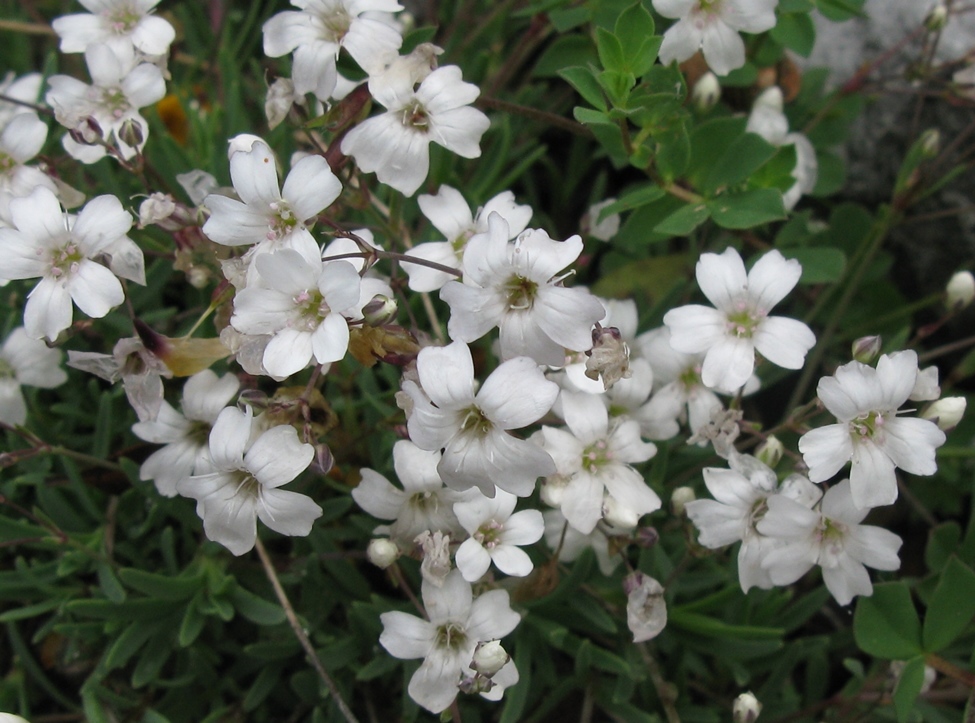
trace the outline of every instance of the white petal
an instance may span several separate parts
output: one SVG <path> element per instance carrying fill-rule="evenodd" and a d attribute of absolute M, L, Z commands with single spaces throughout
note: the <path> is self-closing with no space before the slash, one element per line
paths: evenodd
<path fill-rule="evenodd" d="M 257 516 L 271 529 L 281 534 L 291 536 L 308 536 L 315 520 L 322 516 L 323 511 L 311 498 L 305 495 L 285 490 L 265 488 L 262 492 L 260 501 L 257 507 Z"/>
<path fill-rule="evenodd" d="M 870 440 L 854 444 L 850 481 L 853 503 L 860 509 L 889 505 L 894 503 L 898 495 L 894 464 L 884 451 Z"/>
<path fill-rule="evenodd" d="M 743 66 L 745 62 L 745 47 L 740 35 L 721 20 L 717 20 L 704 27 L 702 41 L 702 48 L 706 62 L 716 75 L 723 76 L 734 70 Z"/>
<path fill-rule="evenodd" d="M 506 575 L 517 577 L 524 577 L 530 574 L 533 569 L 533 563 L 527 553 L 515 546 L 504 544 L 492 549 L 490 557 L 498 569 Z"/>
<path fill-rule="evenodd" d="M 30 293 L 24 311 L 24 325 L 29 336 L 36 339 L 46 337 L 52 341 L 57 337 L 59 333 L 70 326 L 72 321 L 72 308 L 71 297 L 65 285 L 45 276 Z"/>
<path fill-rule="evenodd" d="M 227 407 L 218 416 L 209 435 L 210 456 L 217 469 L 225 471 L 242 469 L 244 453 L 250 438 L 253 417 L 249 407 L 246 413 L 241 411 L 235 407 Z"/>
<path fill-rule="evenodd" d="M 432 402 L 442 409 L 459 409 L 472 403 L 474 399 L 473 379 L 474 375 L 473 363 L 470 351 L 466 344 L 460 341 L 456 341 L 444 347 L 425 347 L 418 355 L 417 368 L 422 388 L 429 396 Z"/>
<path fill-rule="evenodd" d="M 756 303 L 758 307 L 766 313 L 787 295 L 795 286 L 798 282 L 802 272 L 801 265 L 794 259 L 786 259 L 776 250 L 772 250 L 761 257 L 748 273 L 748 289 L 749 295 Z"/>
<path fill-rule="evenodd" d="M 721 254 L 703 253 L 696 267 L 696 278 L 703 293 L 716 308 L 726 312 L 734 309 L 734 302 L 743 297 L 748 289 L 748 279 L 742 259 L 736 250 L 730 247 Z"/>
<path fill-rule="evenodd" d="M 244 455 L 244 463 L 246 467 L 262 485 L 271 488 L 279 487 L 291 481 L 307 468 L 314 456 L 314 449 L 312 445 L 299 442 L 296 429 L 289 425 L 275 426 L 262 434 Z"/>
<path fill-rule="evenodd" d="M 401 659 L 412 659 L 426 657 L 432 648 L 434 643 L 436 632 L 434 626 L 427 621 L 406 613 L 395 611 L 382 613 L 380 617 L 384 629 L 379 639 L 380 644 L 394 657 Z"/>
<path fill-rule="evenodd" d="M 697 354 L 708 350 L 726 336 L 727 319 L 725 315 L 715 309 L 701 305 L 687 305 L 668 311 L 663 318 L 670 333 L 669 343 L 673 350 L 687 354 Z"/>
<path fill-rule="evenodd" d="M 809 470 L 809 479 L 814 482 L 821 482 L 827 480 L 837 473 L 853 456 L 853 446 L 848 425 L 844 424 L 834 424 L 814 429 L 801 436 L 798 447 Z"/>
<path fill-rule="evenodd" d="M 751 339 L 726 336 L 707 351 L 702 369 L 701 377 L 704 384 L 712 388 L 729 393 L 735 392 L 747 382 L 754 370 L 754 345 Z"/>
<path fill-rule="evenodd" d="M 274 155 L 264 141 L 254 143 L 250 150 L 233 153 L 230 159 L 230 170 L 235 190 L 244 203 L 263 213 L 271 204 L 281 199 Z"/>
<path fill-rule="evenodd" d="M 297 219 L 304 221 L 317 215 L 328 206 L 341 194 L 342 188 L 341 183 L 332 172 L 326 160 L 320 156 L 307 156 L 294 165 L 286 178 L 281 196 L 291 205 Z"/>
<path fill-rule="evenodd" d="M 806 354 L 815 344 L 815 336 L 809 327 L 800 321 L 784 317 L 768 317 L 760 322 L 753 339 L 756 350 L 772 363 L 787 369 L 801 369 L 804 363 Z"/>
<path fill-rule="evenodd" d="M 895 417 L 887 420 L 884 426 L 885 439 L 883 449 L 897 467 L 916 475 L 933 475 L 937 470 L 935 455 L 936 448 L 944 444 L 947 436 L 932 422 L 924 419 Z"/>
<path fill-rule="evenodd" d="M 312 333 L 292 328 L 286 328 L 277 332 L 267 344 L 263 357 L 263 364 L 269 375 L 275 378 L 283 379 L 309 366 L 313 355 Z"/>
<path fill-rule="evenodd" d="M 492 558 L 482 545 L 472 538 L 467 538 L 457 550 L 455 556 L 456 565 L 463 575 L 464 579 L 472 583 L 480 579 L 487 571 L 490 566 Z"/>
<path fill-rule="evenodd" d="M 527 357 L 519 357 L 503 363 L 492 372 L 474 398 L 478 406 L 500 429 L 516 429 L 524 427 L 537 421 L 549 411 L 559 393 L 558 385 L 546 379 L 536 363 Z"/>

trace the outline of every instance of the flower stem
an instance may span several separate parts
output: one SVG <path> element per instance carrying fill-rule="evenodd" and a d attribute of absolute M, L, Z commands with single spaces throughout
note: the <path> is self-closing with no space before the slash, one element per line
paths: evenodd
<path fill-rule="evenodd" d="M 358 723 L 357 719 L 343 698 L 334 682 L 325 670 L 318 655 L 303 628 L 281 584 L 271 560 L 260 538 L 257 537 L 255 546 L 266 574 L 283 609 L 290 626 L 319 676 L 330 692 L 337 706 L 345 719 L 349 723 Z"/>

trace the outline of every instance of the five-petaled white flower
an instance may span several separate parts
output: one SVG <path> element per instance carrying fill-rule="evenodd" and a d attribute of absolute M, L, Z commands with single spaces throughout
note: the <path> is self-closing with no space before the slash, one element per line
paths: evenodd
<path fill-rule="evenodd" d="M 775 541 L 774 547 L 765 554 L 761 563 L 775 585 L 786 585 L 796 581 L 814 565 L 820 565 L 825 585 L 840 605 L 848 605 L 856 595 L 871 596 L 873 588 L 865 566 L 888 571 L 897 570 L 900 565 L 898 553 L 903 541 L 897 535 L 880 527 L 860 524 L 868 512 L 857 508 L 852 497 L 850 480 L 843 480 L 825 493 L 818 509 L 812 509 L 782 495 L 769 497 L 767 513 L 757 525 L 758 532 Z"/>
<path fill-rule="evenodd" d="M 416 192 L 427 176 L 429 168 L 429 145 L 432 141 L 465 158 L 480 157 L 480 138 L 491 124 L 485 114 L 469 105 L 480 95 L 477 86 L 462 81 L 462 72 L 458 66 L 444 66 L 428 74 L 415 90 L 416 77 L 409 73 L 394 73 L 383 83 L 370 82 L 370 91 L 375 99 L 387 109 L 386 113 L 365 120 L 350 131 L 342 141 L 341 152 L 354 158 L 359 168 L 365 172 L 376 172 L 379 180 L 408 196 Z"/>
<path fill-rule="evenodd" d="M 471 536 L 461 544 L 455 555 L 457 567 L 468 582 L 477 581 L 486 573 L 492 561 L 501 572 L 511 576 L 524 577 L 534 569 L 531 559 L 520 547 L 539 541 L 544 533 L 544 522 L 540 511 L 531 509 L 512 514 L 518 497 L 499 489 L 493 500 L 482 496 L 475 499 L 455 503 L 454 510 L 460 523 Z"/>
<path fill-rule="evenodd" d="M 814 333 L 802 322 L 784 317 L 768 316 L 771 309 L 789 293 L 798 282 L 802 271 L 798 261 L 785 259 L 779 251 L 773 250 L 762 256 L 748 273 L 737 250 L 729 247 L 721 254 L 703 253 L 696 267 L 697 281 L 704 294 L 717 308 L 689 305 L 670 310 L 663 318 L 671 333 L 671 345 L 675 350 L 691 354 L 706 352 L 701 371 L 703 384 L 720 391 L 735 392 L 748 381 L 754 369 L 756 350 L 774 364 L 789 369 L 801 369 L 807 352 L 815 343 Z"/>
<path fill-rule="evenodd" d="M 471 342 L 479 338 L 496 326 L 500 329 L 501 357 L 530 356 L 536 363 L 562 367 L 566 360 L 566 350 L 585 351 L 592 347 L 592 325 L 605 316 L 605 309 L 597 298 L 581 287 L 567 288 L 561 285 L 562 276 L 556 276 L 577 259 L 584 246 L 578 234 L 562 242 L 553 240 L 542 230 L 528 229 L 513 242 L 509 242 L 508 224 L 499 214 L 491 214 L 488 220 L 488 231 L 471 238 L 464 253 L 464 283 L 452 281 L 442 287 L 440 297 L 452 307 L 448 328 L 451 338 Z"/>
<path fill-rule="evenodd" d="M 485 496 L 493 497 L 497 487 L 522 497 L 530 495 L 539 476 L 548 475 L 556 471 L 551 457 L 537 445 L 510 435 L 506 430 L 522 428 L 535 422 L 548 412 L 558 395 L 558 385 L 545 379 L 536 362 L 526 357 L 518 357 L 503 363 L 491 373 L 475 395 L 473 360 L 468 345 L 458 341 L 444 347 L 427 347 L 418 354 L 417 367 L 421 387 L 408 379 L 402 388 L 414 401 L 408 424 L 409 436 L 421 449 L 432 450 L 445 449 L 438 468 L 445 485 L 462 491 L 476 485 Z"/>
<path fill-rule="evenodd" d="M 701 49 L 708 65 L 715 74 L 723 76 L 745 64 L 745 45 L 738 32 L 758 33 L 769 30 L 776 25 L 775 10 L 778 0 L 653 0 L 654 7 L 662 16 L 679 20 L 666 31 L 659 53 L 662 62 L 668 64 L 674 60 L 682 63 Z"/>
<path fill-rule="evenodd" d="M 854 505 L 862 509 L 892 504 L 898 496 L 895 467 L 917 475 L 933 475 L 937 469 L 935 450 L 946 441 L 945 433 L 927 419 L 898 417 L 897 409 L 907 401 L 915 386 L 918 369 L 916 352 L 908 350 L 880 356 L 876 369 L 855 361 L 839 367 L 833 376 L 821 378 L 817 390 L 819 398 L 829 411 L 837 417 L 839 423 L 814 429 L 799 438 L 799 446 L 813 482 L 823 482 L 835 474 L 851 460 L 850 483 Z"/>
<path fill-rule="evenodd" d="M 132 243 L 126 235 L 133 222 L 131 215 L 124 210 L 118 198 L 106 194 L 90 200 L 75 219 L 64 213 L 55 195 L 46 187 L 39 187 L 31 195 L 10 201 L 10 212 L 15 228 L 0 228 L 0 255 L 4 260 L 0 277 L 12 280 L 42 277 L 30 294 L 25 309 L 24 325 L 29 336 L 36 338 L 46 337 L 52 340 L 72 323 L 72 301 L 92 318 L 101 318 L 124 300 L 124 292 L 118 279 L 111 271 L 92 259 L 107 252 L 116 244 L 123 241 Z"/>
<path fill-rule="evenodd" d="M 65 53 L 83 53 L 91 44 L 100 43 L 107 44 L 117 51 L 136 49 L 148 56 L 157 56 L 166 53 L 175 38 L 175 31 L 172 25 L 164 19 L 150 13 L 160 0 L 78 0 L 92 14 L 74 14 L 56 18 L 52 24 L 54 31 L 61 37 L 60 50 Z"/>
<path fill-rule="evenodd" d="M 413 615 L 397 611 L 383 613 L 380 617 L 384 627 L 379 642 L 392 656 L 402 659 L 424 658 L 423 662 L 412 677 L 408 689 L 411 698 L 429 711 L 438 713 L 450 706 L 457 694 L 462 675 L 473 675 L 470 666 L 477 643 L 496 640 L 507 635 L 519 624 L 520 616 L 511 609 L 507 590 L 490 590 L 474 599 L 470 583 L 464 580 L 459 570 L 453 570 L 439 588 L 426 580 L 422 583 L 421 596 L 429 620 L 423 620 Z"/>
<path fill-rule="evenodd" d="M 279 488 L 295 479 L 311 462 L 314 456 L 314 446 L 299 441 L 296 430 L 290 425 L 275 426 L 255 437 L 254 420 L 250 407 L 245 413 L 234 407 L 227 407 L 218 416 L 209 436 L 209 456 L 213 472 L 184 478 L 177 485 L 178 494 L 198 500 L 197 513 L 202 517 L 207 537 L 225 546 L 235 555 L 241 555 L 252 549 L 256 540 L 256 519 L 283 535 L 308 536 L 315 519 L 322 515 L 322 509 L 308 496 Z"/>
<path fill-rule="evenodd" d="M 336 60 L 341 48 L 345 48 L 356 62 L 368 73 L 375 73 L 396 56 L 403 39 L 391 14 L 403 9 L 396 0 L 291 0 L 291 4 L 301 9 L 279 12 L 263 25 L 264 52 L 271 57 L 279 57 L 294 52 L 292 73 L 295 91 L 302 96 L 310 92 L 323 101 L 327 101 L 335 89 L 337 80 Z"/>

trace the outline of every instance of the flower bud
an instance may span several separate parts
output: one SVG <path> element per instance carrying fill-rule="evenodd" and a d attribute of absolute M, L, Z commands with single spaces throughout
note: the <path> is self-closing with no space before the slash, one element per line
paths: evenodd
<path fill-rule="evenodd" d="M 657 580 L 640 572 L 636 572 L 624 579 L 623 586 L 627 596 L 627 624 L 634 637 L 634 642 L 642 642 L 656 637 L 664 628 L 667 622 L 667 610 L 663 595 L 664 589 Z"/>
<path fill-rule="evenodd" d="M 296 94 L 293 81 L 289 78 L 281 77 L 276 80 L 269 86 L 264 107 L 269 126 L 272 130 L 285 120 L 293 105 L 297 102 L 304 104 L 304 98 Z"/>
<path fill-rule="evenodd" d="M 860 337 L 853 342 L 851 353 L 853 359 L 861 363 L 866 364 L 871 364 L 879 354 L 882 346 L 882 337 L 878 335 Z"/>
<path fill-rule="evenodd" d="M 138 121 L 131 119 L 124 120 L 118 132 L 118 139 L 123 143 L 132 147 L 138 147 L 145 141 L 145 135 L 142 126 Z"/>
<path fill-rule="evenodd" d="M 382 326 L 394 320 L 395 320 L 398 310 L 398 306 L 395 300 L 381 294 L 376 294 L 363 308 L 363 316 L 366 323 L 371 326 L 376 327 Z"/>
<path fill-rule="evenodd" d="M 937 155 L 940 149 L 941 141 L 941 136 L 939 131 L 933 127 L 924 131 L 920 138 L 920 146 L 923 156 L 928 159 L 933 158 Z"/>
<path fill-rule="evenodd" d="M 732 710 L 734 723 L 753 723 L 759 716 L 762 709 L 762 705 L 755 696 L 754 694 L 749 691 L 738 696 L 733 703 Z"/>
<path fill-rule="evenodd" d="M 331 470 L 334 465 L 334 458 L 328 445 L 324 443 L 313 444 L 315 453 L 312 462 L 311 469 L 319 474 L 326 475 Z"/>
<path fill-rule="evenodd" d="M 936 401 L 921 413 L 921 418 L 934 422 L 942 431 L 948 431 L 957 426 L 964 414 L 968 401 L 963 397 L 946 397 Z"/>
<path fill-rule="evenodd" d="M 476 646 L 470 666 L 471 669 L 483 676 L 489 678 L 496 674 L 510 660 L 510 656 L 502 646 L 498 640 L 486 642 L 479 642 Z"/>
<path fill-rule="evenodd" d="M 709 71 L 699 78 L 692 91 L 692 102 L 695 108 L 701 113 L 705 113 L 712 109 L 718 102 L 721 96 L 721 88 L 719 80 L 714 73 Z"/>
<path fill-rule="evenodd" d="M 568 483 L 568 477 L 556 474 L 545 479 L 540 487 L 540 499 L 546 504 L 553 507 L 561 507 L 563 496 Z"/>
<path fill-rule="evenodd" d="M 582 226 L 588 231 L 588 235 L 600 241 L 609 241 L 619 232 L 621 220 L 620 213 L 611 213 L 600 221 L 600 216 L 603 210 L 617 201 L 617 198 L 608 198 L 591 206 L 582 220 Z"/>
<path fill-rule="evenodd" d="M 975 298 L 975 277 L 970 271 L 959 271 L 954 274 L 949 281 L 946 287 L 946 302 L 949 309 L 957 311 L 967 307 Z"/>
<path fill-rule="evenodd" d="M 395 542 L 387 538 L 375 538 L 369 541 L 366 552 L 367 559 L 374 565 L 382 569 L 386 569 L 396 561 L 401 554 L 399 549 Z"/>
<path fill-rule="evenodd" d="M 621 503 L 611 496 L 607 494 L 603 500 L 602 508 L 604 521 L 611 526 L 621 531 L 634 529 L 637 525 L 640 517 L 629 507 Z"/>
<path fill-rule="evenodd" d="M 767 439 L 760 444 L 756 451 L 755 456 L 764 464 L 770 468 L 776 468 L 784 453 L 784 445 L 776 436 L 770 435 Z"/>
<path fill-rule="evenodd" d="M 671 509 L 674 515 L 679 516 L 684 516 L 686 504 L 696 499 L 695 491 L 691 488 L 686 486 L 676 487 L 672 493 L 671 500 Z"/>
<path fill-rule="evenodd" d="M 947 24 L 948 16 L 948 11 L 946 5 L 942 2 L 938 2 L 927 15 L 924 21 L 924 25 L 928 30 L 935 31 L 941 30 Z"/>
<path fill-rule="evenodd" d="M 80 120 L 75 127 L 69 129 L 68 134 L 75 142 L 84 145 L 93 145 L 99 143 L 103 137 L 103 132 L 97 120 L 93 116 L 89 116 Z"/>
<path fill-rule="evenodd" d="M 635 536 L 635 541 L 638 546 L 645 549 L 653 548 L 659 541 L 659 533 L 655 527 L 647 526 L 638 529 Z"/>

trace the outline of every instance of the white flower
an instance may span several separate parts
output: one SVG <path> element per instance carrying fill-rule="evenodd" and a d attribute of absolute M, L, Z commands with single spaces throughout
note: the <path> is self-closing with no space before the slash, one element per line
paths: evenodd
<path fill-rule="evenodd" d="M 250 407 L 246 413 L 229 406 L 219 414 L 209 436 L 209 456 L 214 472 L 185 478 L 177 484 L 178 494 L 198 500 L 197 511 L 202 518 L 207 537 L 225 546 L 235 555 L 241 555 L 252 549 L 256 540 L 256 519 L 260 518 L 267 526 L 283 535 L 308 536 L 315 519 L 322 515 L 322 509 L 307 496 L 278 488 L 296 478 L 311 462 L 314 456 L 314 446 L 299 442 L 295 428 L 289 425 L 275 426 L 256 437 Z"/>
<path fill-rule="evenodd" d="M 552 240 L 544 231 L 531 229 L 524 232 L 513 242 L 509 242 L 507 223 L 496 213 L 488 218 L 488 232 L 471 237 L 465 250 L 463 283 L 452 281 L 442 287 L 440 297 L 452 307 L 447 329 L 451 338 L 471 342 L 483 336 L 496 326 L 500 329 L 501 357 L 529 356 L 541 365 L 564 366 L 566 350 L 585 351 L 592 347 L 591 327 L 606 314 L 602 304 L 584 288 L 567 288 L 561 285 L 562 276 L 556 276 L 577 259 L 583 248 L 581 237 L 574 236 L 563 242 Z"/>
<path fill-rule="evenodd" d="M 875 369 L 858 362 L 851 362 L 838 368 L 833 376 L 821 378 L 817 389 L 818 397 L 839 423 L 811 430 L 800 438 L 799 446 L 813 482 L 823 482 L 835 474 L 851 460 L 850 485 L 854 504 L 861 509 L 893 504 L 898 494 L 895 469 L 900 468 L 912 474 L 928 476 L 936 472 L 935 450 L 946 441 L 945 434 L 932 422 L 924 419 L 896 417 L 898 408 L 905 403 L 914 388 L 918 372 L 916 352 L 909 350 L 881 356 Z"/>
<path fill-rule="evenodd" d="M 391 538 L 405 547 L 411 546 L 417 536 L 425 531 L 453 534 L 461 532 L 461 528 L 453 510 L 453 503 L 460 501 L 469 495 L 445 488 L 437 469 L 442 453 L 422 450 L 409 440 L 400 440 L 393 447 L 393 466 L 404 489 L 399 490 L 380 474 L 368 468 L 361 469 L 362 480 L 351 492 L 353 498 L 364 511 L 376 518 L 393 521 L 386 531 Z"/>
<path fill-rule="evenodd" d="M 649 460 L 656 452 L 656 446 L 641 440 L 638 422 L 631 420 L 617 420 L 611 425 L 605 405 L 600 397 L 588 394 L 563 392 L 560 398 L 561 410 L 569 430 L 543 427 L 540 434 L 544 449 L 554 457 L 557 476 L 568 480 L 559 502 L 562 512 L 573 527 L 585 534 L 591 533 L 603 515 L 604 493 L 611 495 L 616 501 L 639 517 L 660 508 L 661 500 L 631 465 Z"/>
<path fill-rule="evenodd" d="M 24 325 L 31 338 L 47 337 L 52 340 L 72 323 L 72 301 L 92 318 L 101 318 L 125 299 L 120 282 L 112 272 L 92 259 L 106 251 L 129 232 L 133 218 L 124 210 L 116 196 L 104 195 L 92 199 L 74 220 L 63 212 L 55 195 L 46 187 L 38 187 L 30 196 L 10 201 L 10 211 L 15 228 L 0 228 L 0 255 L 4 260 L 0 278 L 14 279 L 42 278 L 30 294 L 25 309 Z"/>
<path fill-rule="evenodd" d="M 721 254 L 703 253 L 696 267 L 697 281 L 704 294 L 718 308 L 690 305 L 670 310 L 663 319 L 671 333 L 671 345 L 675 350 L 692 354 L 705 352 L 701 375 L 704 384 L 720 391 L 735 392 L 746 383 L 754 370 L 756 350 L 774 364 L 789 369 L 801 369 L 807 352 L 815 343 L 815 337 L 810 328 L 798 320 L 768 315 L 771 309 L 791 291 L 801 277 L 801 266 L 796 260 L 787 260 L 775 249 L 760 258 L 747 274 L 741 258 L 737 251 L 730 247 Z"/>
<path fill-rule="evenodd" d="M 77 53 L 86 51 L 93 43 L 106 43 L 115 50 L 136 49 L 149 56 L 164 55 L 175 38 L 175 30 L 169 22 L 151 14 L 153 8 L 158 4 L 159 0 L 78 0 L 91 14 L 74 14 L 56 18 L 52 24 L 53 29 L 61 38 L 60 51 L 66 53 Z"/>
<path fill-rule="evenodd" d="M 558 394 L 558 385 L 545 379 L 538 367 L 531 359 L 520 357 L 504 362 L 491 373 L 475 395 L 473 361 L 468 347 L 463 342 L 455 342 L 445 347 L 427 347 L 419 352 L 417 370 L 422 388 L 407 380 L 402 389 L 413 399 L 413 409 L 408 421 L 409 436 L 421 449 L 432 450 L 445 449 L 438 470 L 445 484 L 460 491 L 476 485 L 485 496 L 494 497 L 496 486 L 521 497 L 531 494 L 537 477 L 554 473 L 554 465 L 550 456 L 532 442 L 515 438 L 506 430 L 522 428 L 535 422 L 549 411 Z"/>
<path fill-rule="evenodd" d="M 360 67 L 372 75 L 395 57 L 402 43 L 402 37 L 391 14 L 404 9 L 394 0 L 291 0 L 300 11 L 283 11 L 270 18 L 263 26 L 264 52 L 271 57 L 279 57 L 294 51 L 292 75 L 296 92 L 301 96 L 312 92 L 320 101 L 327 101 L 335 89 L 337 78 L 336 60 L 341 48 L 345 48 Z"/>
<path fill-rule="evenodd" d="M 182 415 L 164 400 L 155 420 L 138 422 L 131 429 L 142 440 L 165 446 L 151 454 L 140 467 L 140 480 L 153 480 L 160 494 L 169 497 L 177 495 L 177 484 L 183 479 L 192 475 L 212 472 L 208 453 L 208 438 L 214 422 L 239 389 L 239 380 L 231 374 L 220 377 L 208 369 L 189 378 L 184 386 L 182 396 Z"/>
<path fill-rule="evenodd" d="M 39 73 L 29 73 L 16 78 L 13 72 L 8 72 L 0 83 L 0 95 L 27 104 L 37 104 L 41 97 L 41 91 L 44 81 L 43 76 Z M 36 111 L 27 105 L 4 100 L 0 100 L 0 129 L 5 128 L 16 115 L 26 114 L 37 115 Z"/>
<path fill-rule="evenodd" d="M 802 196 L 811 192 L 815 188 L 818 176 L 818 163 L 814 147 L 804 134 L 796 132 L 790 133 L 788 120 L 783 112 L 784 99 L 781 90 L 774 86 L 765 90 L 755 101 L 746 127 L 747 131 L 758 135 L 774 146 L 794 145 L 797 159 L 796 165 L 792 172 L 795 184 L 783 194 L 783 202 L 786 209 L 791 210 Z"/>
<path fill-rule="evenodd" d="M 679 20 L 666 31 L 659 53 L 662 64 L 668 64 L 675 60 L 682 63 L 700 50 L 712 71 L 718 75 L 726 75 L 731 71 L 745 64 L 745 46 L 738 32 L 759 33 L 769 30 L 776 25 L 775 10 L 778 0 L 653 0 L 653 6 L 662 16 Z"/>
<path fill-rule="evenodd" d="M 462 675 L 474 675 L 469 667 L 478 643 L 500 639 L 511 632 L 521 619 L 511 608 L 508 593 L 503 590 L 490 590 L 474 599 L 469 583 L 464 580 L 459 570 L 453 570 L 440 588 L 424 581 L 421 588 L 422 599 L 429 620 L 423 620 L 413 615 L 397 611 L 383 613 L 380 617 L 384 627 L 379 642 L 392 656 L 402 659 L 424 658 L 423 662 L 411 679 L 408 689 L 411 698 L 424 708 L 434 713 L 441 713 L 455 700 Z M 504 668 L 495 677 L 503 674 Z"/>
<path fill-rule="evenodd" d="M 132 159 L 144 147 L 150 126 L 137 110 L 160 101 L 165 96 L 165 82 L 159 68 L 151 63 L 136 63 L 131 47 L 126 52 L 116 51 L 104 44 L 92 44 L 84 52 L 92 84 L 88 85 L 68 75 L 54 75 L 47 80 L 50 88 L 45 99 L 54 110 L 58 122 L 70 130 L 85 128 L 91 133 L 90 121 L 94 120 L 100 130 L 100 140 L 115 147 L 125 160 Z M 64 136 L 62 144 L 67 152 L 83 163 L 95 163 L 107 154 L 105 147 L 99 143 L 85 144 L 79 143 L 68 134 Z M 142 139 L 136 143 L 122 129 L 127 125 L 138 124 Z"/>
<path fill-rule="evenodd" d="M 291 249 L 282 249 L 273 253 L 259 255 L 253 260 L 263 286 L 249 286 L 238 293 L 234 300 L 234 312 L 230 323 L 241 333 L 253 335 L 271 335 L 263 354 L 263 366 L 271 377 L 282 379 L 309 366 L 313 360 L 319 364 L 331 363 L 343 359 L 348 348 L 350 333 L 346 315 L 351 316 L 360 296 L 360 278 L 352 264 L 342 261 L 325 264 L 318 258 L 310 262 L 299 253 Z"/>
<path fill-rule="evenodd" d="M 431 140 L 466 159 L 480 157 L 479 140 L 491 123 L 481 111 L 469 106 L 480 93 L 475 85 L 463 82 L 460 67 L 446 66 L 433 71 L 414 89 L 414 77 L 398 75 L 387 84 L 370 83 L 370 90 L 377 101 L 388 109 L 386 113 L 368 119 L 353 128 L 342 140 L 341 151 L 352 157 L 363 172 L 376 172 L 380 181 L 410 197 L 426 179 L 429 168 L 429 144 Z"/>
<path fill-rule="evenodd" d="M 776 539 L 777 545 L 765 555 L 762 563 L 775 585 L 788 585 L 797 580 L 815 564 L 822 568 L 824 583 L 840 605 L 848 605 L 856 595 L 872 595 L 872 585 L 865 566 L 888 571 L 899 569 L 900 564 L 898 552 L 903 542 L 900 537 L 880 527 L 859 524 L 869 510 L 857 508 L 852 497 L 850 480 L 843 480 L 825 493 L 819 510 L 812 510 L 780 495 L 769 498 L 767 514 L 758 524 L 759 533 Z"/>
<path fill-rule="evenodd" d="M 230 158 L 230 174 L 240 201 L 214 193 L 206 197 L 205 204 L 212 214 L 203 227 L 203 232 L 215 243 L 233 246 L 257 244 L 248 257 L 288 247 L 298 252 L 310 263 L 320 260 L 321 254 L 318 245 L 307 228 L 306 222 L 315 217 L 338 197 L 343 187 L 321 156 L 307 156 L 292 167 L 280 191 L 274 156 L 266 143 L 256 138 L 248 150 L 235 151 Z"/>
<path fill-rule="evenodd" d="M 531 509 L 512 514 L 518 497 L 499 489 L 493 499 L 483 497 L 455 503 L 454 510 L 461 525 L 472 536 L 461 544 L 455 555 L 457 567 L 468 582 L 475 582 L 485 574 L 492 562 L 502 572 L 510 576 L 523 577 L 532 572 L 533 566 L 530 557 L 519 547 L 537 542 L 543 536 L 544 526 L 541 511 Z"/>
<path fill-rule="evenodd" d="M 461 270 L 463 253 L 469 239 L 476 234 L 488 231 L 488 219 L 491 213 L 496 212 L 508 223 L 509 239 L 513 239 L 524 230 L 533 213 L 529 206 L 516 204 L 513 193 L 509 191 L 502 192 L 491 199 L 473 215 L 460 192 L 450 186 L 441 186 L 436 196 L 420 195 L 417 200 L 422 212 L 446 240 L 419 244 L 408 251 L 407 255 Z M 425 266 L 403 261 L 402 266 L 409 276 L 409 287 L 415 291 L 427 292 L 437 290 L 454 278 L 451 274 Z"/>
<path fill-rule="evenodd" d="M 772 582 L 762 563 L 775 542 L 758 533 L 756 526 L 764 517 L 768 509 L 768 500 L 772 495 L 781 494 L 795 500 L 808 509 L 818 502 L 821 495 L 820 490 L 800 475 L 789 476 L 780 487 L 775 472 L 753 457 L 735 453 L 728 459 L 731 469 L 705 468 L 703 474 L 706 486 L 715 499 L 704 499 L 687 502 L 685 508 L 688 516 L 699 531 L 698 543 L 713 550 L 741 540 L 738 558 L 738 571 L 741 588 L 745 593 L 753 586 L 765 589 L 772 587 Z"/>
<path fill-rule="evenodd" d="M 9 205 L 10 199 L 28 196 L 36 187 L 44 186 L 57 195 L 58 189 L 53 180 L 37 168 L 25 165 L 40 152 L 47 138 L 47 125 L 33 113 L 22 113 L 14 116 L 0 131 L 0 221 L 10 224 Z"/>
<path fill-rule="evenodd" d="M 67 381 L 67 375 L 60 365 L 63 355 L 58 348 L 50 348 L 43 342 L 29 337 L 24 327 L 18 327 L 11 332 L 0 348 L 0 421 L 12 425 L 23 425 L 27 418 L 27 407 L 20 386 L 29 386 L 44 388 L 54 388 Z"/>

